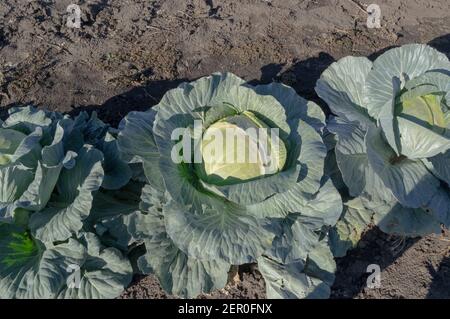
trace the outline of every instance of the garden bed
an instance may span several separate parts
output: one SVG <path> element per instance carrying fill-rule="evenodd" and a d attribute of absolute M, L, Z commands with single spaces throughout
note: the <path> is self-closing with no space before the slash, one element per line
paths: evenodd
<path fill-rule="evenodd" d="M 378 1 L 383 16 L 381 29 L 368 29 L 366 25 L 367 16 L 362 2 L 346 0 L 295 1 L 291 0 L 248 0 L 242 1 L 186 0 L 105 0 L 81 1 L 82 29 L 65 27 L 66 9 L 72 0 L 45 1 L 3 0 L 0 4 L 0 102 L 2 114 L 10 107 L 30 103 L 52 110 L 76 114 L 82 110 L 97 111 L 101 119 L 115 126 L 131 110 L 146 110 L 156 104 L 165 92 L 185 80 L 191 80 L 216 71 L 230 71 L 253 83 L 279 81 L 293 86 L 300 95 L 324 105 L 314 92 L 314 86 L 322 71 L 339 58 L 349 55 L 360 55 L 374 58 L 390 47 L 408 43 L 427 43 L 450 56 L 450 21 L 447 0 L 432 0 L 422 3 L 403 0 Z M 367 231 L 358 247 L 338 261 L 337 277 L 332 292 L 332 298 L 450 298 L 450 274 L 449 235 L 404 240 L 387 236 L 374 228 Z M 261 298 L 265 296 L 263 279 L 255 267 L 245 266 L 240 273 L 240 282 L 201 298 Z M 136 278 L 121 298 L 168 298 L 153 276 Z M 382 268 L 380 288 L 372 289 L 365 288 L 368 264 L 379 264 Z"/>

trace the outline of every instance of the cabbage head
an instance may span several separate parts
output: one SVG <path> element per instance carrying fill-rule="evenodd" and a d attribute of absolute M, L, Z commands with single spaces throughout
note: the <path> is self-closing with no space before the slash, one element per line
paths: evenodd
<path fill-rule="evenodd" d="M 316 92 L 328 105 L 335 116 L 328 121 L 327 130 L 335 134 L 335 157 L 349 196 L 344 215 L 335 232 L 335 238 L 340 238 L 345 242 L 341 248 L 340 255 L 357 242 L 362 231 L 367 224 L 373 222 L 385 232 L 407 236 L 419 236 L 440 231 L 442 225 L 450 226 L 450 110 L 450 62 L 445 55 L 426 45 L 412 44 L 388 50 L 373 62 L 364 57 L 346 57 L 331 65 L 321 76 L 316 85 Z"/>
<path fill-rule="evenodd" d="M 132 271 L 130 263 L 117 248 L 106 248 L 100 241 L 92 225 L 87 222 L 92 206 L 94 194 L 101 188 L 115 189 L 127 184 L 132 172 L 127 164 L 119 159 L 114 133 L 93 114 L 90 118 L 85 112 L 73 119 L 56 113 L 26 107 L 10 109 L 8 118 L 0 125 L 0 298 L 110 298 L 118 296 L 131 280 Z"/>
<path fill-rule="evenodd" d="M 276 83 L 266 85 L 250 86 L 245 81 L 230 73 L 215 73 L 167 92 L 158 105 L 145 112 L 132 112 L 121 122 L 118 143 L 122 158 L 128 161 L 134 172 L 133 179 L 144 183 L 138 210 L 133 212 L 133 205 L 119 205 L 122 194 L 103 192 L 97 201 L 98 214 L 104 214 L 97 227 L 105 235 L 116 239 L 118 246 L 145 245 L 146 253 L 138 258 L 137 264 L 141 272 L 156 274 L 166 292 L 186 297 L 191 297 L 225 286 L 230 266 L 258 262 L 260 271 L 266 279 L 268 298 L 327 298 L 334 278 L 335 265 L 327 240 L 328 227 L 335 224 L 342 210 L 340 195 L 324 173 L 324 161 L 327 151 L 321 136 L 324 125 L 324 115 L 317 105 L 298 96 L 292 88 Z M 238 143 L 225 148 L 219 137 L 230 130 Z M 265 127 L 266 144 L 260 142 L 252 132 Z M 115 203 L 117 216 L 107 216 L 108 203 Z M 180 148 L 181 136 L 186 137 L 184 147 Z M 278 134 L 272 134 L 270 129 L 278 130 Z M 229 162 L 223 158 L 235 158 Z"/>

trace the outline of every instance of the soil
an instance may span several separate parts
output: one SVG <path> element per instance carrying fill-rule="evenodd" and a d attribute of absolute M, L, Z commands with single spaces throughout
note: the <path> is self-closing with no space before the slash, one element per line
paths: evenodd
<path fill-rule="evenodd" d="M 367 5 L 375 1 L 339 0 L 220 0 L 1 0 L 0 5 L 0 96 L 1 116 L 9 107 L 31 103 L 40 107 L 75 114 L 82 110 L 97 111 L 100 118 L 115 126 L 131 110 L 144 110 L 156 104 L 167 90 L 186 80 L 190 80 L 218 71 L 230 71 L 253 83 L 264 83 L 278 81 L 291 85 L 304 97 L 316 101 L 326 109 L 314 92 L 314 85 L 323 70 L 335 60 L 347 55 L 361 55 L 373 58 L 391 47 L 413 42 L 428 43 L 450 56 L 450 16 L 447 0 L 376 0 L 381 10 L 381 28 L 367 28 Z M 376 242 L 364 241 L 370 248 L 357 248 L 338 262 L 337 280 L 333 290 L 333 298 L 400 298 L 449 297 L 450 276 L 448 250 L 449 242 L 437 237 L 427 237 L 420 240 L 407 240 L 401 254 L 390 254 L 391 239 L 372 229 L 367 235 Z M 242 282 L 204 297 L 264 298 L 264 283 L 257 270 L 247 270 L 241 273 Z M 122 297 L 145 298 L 166 298 L 154 277 L 138 278 Z M 364 290 L 367 264 L 371 264 L 380 261 L 382 268 L 382 288 Z M 81 29 L 66 27 L 68 15 L 66 8 L 73 3 L 78 4 L 81 10 Z"/>
<path fill-rule="evenodd" d="M 240 270 L 238 282 L 227 284 L 225 288 L 211 292 L 211 293 L 198 296 L 199 299 L 262 299 L 266 297 L 265 290 L 265 284 L 261 274 L 257 270 L 256 265 L 243 265 Z M 179 298 L 175 296 L 167 294 L 161 287 L 157 278 L 153 275 L 144 276 L 136 275 L 130 287 L 118 298 L 123 299 L 166 299 Z"/>
<path fill-rule="evenodd" d="M 365 232 L 357 248 L 351 251 L 343 258 L 338 258 L 336 278 L 332 291 L 332 298 L 392 298 L 396 299 L 411 298 L 419 299 L 426 298 L 450 298 L 450 237 L 446 232 L 441 235 L 431 235 L 421 239 L 415 238 L 408 239 L 384 234 L 375 227 Z M 378 264 L 381 270 L 380 279 L 380 286 L 376 288 L 368 288 L 367 281 L 369 274 L 366 270 L 370 264 Z"/>

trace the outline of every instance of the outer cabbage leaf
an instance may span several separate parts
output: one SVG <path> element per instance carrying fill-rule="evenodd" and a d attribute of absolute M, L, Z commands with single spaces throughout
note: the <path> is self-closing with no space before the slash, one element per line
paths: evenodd
<path fill-rule="evenodd" d="M 153 135 L 153 128 L 156 112 L 152 109 L 146 112 L 131 112 L 120 122 L 120 131 L 118 141 L 118 147 L 122 157 L 129 163 L 142 163 L 145 174 L 147 178 L 147 182 L 157 189 L 162 190 L 164 189 L 164 184 L 161 173 L 159 170 L 159 151 Z"/>
<path fill-rule="evenodd" d="M 118 150 L 117 141 L 111 134 L 107 133 L 101 146 L 99 149 L 101 150 L 104 156 L 104 170 L 105 176 L 103 182 L 101 186 L 106 189 L 117 189 L 121 187 L 126 185 L 130 179 L 132 173 L 130 168 L 127 163 L 120 158 L 120 154 Z"/>
<path fill-rule="evenodd" d="M 191 299 L 201 293 L 207 293 L 214 289 L 224 288 L 227 280 L 227 275 L 230 265 L 220 260 L 201 260 L 188 255 L 178 248 L 169 236 L 166 230 L 164 213 L 164 206 L 167 199 L 164 194 L 147 184 L 142 191 L 142 200 L 140 204 L 140 211 L 119 215 L 114 218 L 105 219 L 102 223 L 111 237 L 116 238 L 116 242 L 123 247 L 135 243 L 144 243 L 147 252 L 138 259 L 138 267 L 144 274 L 153 273 L 158 277 L 162 286 L 168 293 Z"/>
<path fill-rule="evenodd" d="M 167 120 L 177 114 L 190 114 L 200 119 L 199 109 L 206 107 L 214 107 L 221 106 L 225 103 L 231 105 L 239 112 L 250 111 L 255 113 L 260 117 L 287 133 L 291 132 L 287 123 L 287 118 L 282 105 L 272 96 L 262 95 L 258 95 L 253 88 L 248 87 L 244 85 L 245 81 L 230 73 L 216 73 L 210 76 L 201 78 L 191 83 L 182 83 L 179 88 L 168 91 L 161 100 L 159 104 L 153 108 L 157 111 L 156 122 L 163 120 Z"/>
<path fill-rule="evenodd" d="M 443 69 L 438 71 L 429 71 L 409 81 L 405 84 L 405 88 L 409 89 L 426 85 L 434 87 L 433 92 L 439 92 L 446 93 L 450 91 L 450 73 L 446 73 Z"/>
<path fill-rule="evenodd" d="M 436 215 L 432 214 L 428 209 L 420 208 L 409 208 L 402 206 L 398 203 L 391 203 L 390 207 L 381 211 L 377 211 L 374 217 L 375 221 L 381 230 L 386 233 L 412 237 L 417 237 L 424 236 L 431 233 L 439 233 L 441 230 L 441 222 Z"/>
<path fill-rule="evenodd" d="M 27 210 L 34 211 L 38 211 L 44 208 L 48 202 L 54 189 L 62 169 L 64 167 L 70 168 L 74 163 L 74 158 L 76 154 L 70 151 L 65 154 L 63 142 L 65 131 L 62 125 L 58 123 L 56 125 L 54 138 L 51 144 L 42 148 L 42 159 L 38 163 L 33 181 L 22 195 L 19 200 L 18 206 Z"/>
<path fill-rule="evenodd" d="M 450 136 L 448 137 L 439 134 L 425 127 L 403 117 L 397 117 L 399 125 L 399 131 L 400 135 L 409 137 L 401 140 L 402 148 L 402 154 L 408 157 L 408 159 L 417 159 L 430 158 L 442 153 L 445 153 L 450 147 Z"/>
<path fill-rule="evenodd" d="M 106 190 L 102 189 L 94 194 L 93 205 L 89 216 L 89 220 L 92 224 L 109 217 L 115 217 L 121 215 L 127 215 L 139 209 L 142 188 L 143 184 L 139 182 L 132 181 L 125 186 L 117 190 Z"/>
<path fill-rule="evenodd" d="M 449 187 L 441 187 L 436 194 L 432 199 L 428 205 L 426 211 L 428 214 L 431 212 L 433 216 L 447 227 L 450 227 L 450 191 Z"/>
<path fill-rule="evenodd" d="M 169 293 L 187 298 L 192 298 L 201 293 L 207 293 L 215 289 L 219 289 L 224 287 L 227 281 L 228 271 L 231 265 L 219 260 L 202 260 L 191 257 L 186 254 L 177 247 L 166 233 L 163 219 L 150 213 L 147 217 L 152 225 L 153 232 L 151 238 L 144 239 L 144 243 L 147 251 L 145 255 L 141 256 L 138 261 L 139 268 L 144 273 L 155 273 L 158 277 L 163 288 Z"/>
<path fill-rule="evenodd" d="M 349 249 L 356 247 L 364 231 L 366 231 L 371 224 L 376 225 L 385 233 L 412 237 L 424 236 L 430 233 L 439 233 L 441 229 L 441 223 L 448 219 L 448 195 L 442 191 L 435 196 L 427 208 L 408 208 L 401 205 L 393 198 L 389 201 L 372 201 L 362 196 L 353 199 L 348 201 L 344 204 L 344 212 L 337 224 L 330 232 L 330 243 L 335 257 L 343 257 Z M 439 200 L 436 196 L 440 196 Z"/>
<path fill-rule="evenodd" d="M 125 186 L 131 177 L 131 170 L 126 161 L 122 160 L 119 153 L 116 138 L 116 130 L 112 129 L 106 124 L 99 120 L 95 112 L 89 117 L 87 113 L 81 112 L 74 120 L 71 127 L 72 133 L 67 139 L 68 148 L 76 151 L 86 144 L 92 145 L 104 154 L 103 164 L 105 176 L 103 180 L 102 187 L 106 189 L 117 189 Z"/>
<path fill-rule="evenodd" d="M 301 298 L 324 299 L 329 298 L 331 287 L 334 281 L 334 274 L 336 267 L 331 251 L 326 241 L 322 241 L 310 252 L 306 260 L 285 264 L 269 256 L 263 256 L 258 259 L 258 267 L 264 278 L 266 283 L 267 298 L 282 299 L 292 299 Z"/>
<path fill-rule="evenodd" d="M 370 127 L 365 137 L 368 157 L 372 167 L 385 184 L 402 205 L 409 207 L 416 208 L 425 206 L 436 192 L 439 185 L 439 180 L 434 177 L 426 168 L 422 162 L 403 158 L 396 159 L 396 155 L 382 139 L 380 130 L 374 127 Z"/>
<path fill-rule="evenodd" d="M 231 264 L 240 264 L 252 262 L 270 246 L 274 234 L 265 228 L 266 221 L 250 215 L 244 207 L 217 199 L 213 202 L 206 196 L 198 201 L 206 204 L 203 211 L 198 213 L 187 206 L 183 206 L 172 200 L 164 207 L 164 213 L 167 232 L 178 247 L 189 255 L 199 259 L 222 260 Z M 215 205 L 210 208 L 206 205 Z"/>
<path fill-rule="evenodd" d="M 362 233 L 366 230 L 369 224 L 371 224 L 374 212 L 366 208 L 363 203 L 361 197 L 356 198 L 348 201 L 344 204 L 344 212 L 335 227 L 330 230 L 330 244 L 334 257 L 341 257 L 345 256 L 348 250 L 355 247 L 361 238 Z"/>
<path fill-rule="evenodd" d="M 450 151 L 445 152 L 447 153 L 437 155 L 428 159 L 432 166 L 431 171 L 442 180 L 447 183 L 450 187 L 450 165 L 448 164 L 450 161 Z"/>
<path fill-rule="evenodd" d="M 265 279 L 268 298 L 328 298 L 330 294 L 330 287 L 334 281 L 335 263 L 326 238 L 322 239 L 323 233 L 327 228 L 324 224 L 321 214 L 314 216 L 306 214 L 300 207 L 297 213 L 292 213 L 283 219 L 277 221 L 276 224 L 280 229 L 272 244 L 271 248 L 258 258 L 259 269 Z M 307 204 L 310 208 L 314 207 L 323 214 L 332 213 L 336 210 L 335 205 L 332 201 L 325 204 L 316 197 Z M 324 186 L 323 193 L 327 193 L 325 189 L 331 189 L 331 182 L 329 179 Z M 330 225 L 335 225 L 335 219 Z"/>
<path fill-rule="evenodd" d="M 0 297 L 5 298 L 54 298 L 65 284 L 70 273 L 67 270 L 70 265 L 79 265 L 84 258 L 85 254 L 85 250 L 83 246 L 75 240 L 71 239 L 66 243 L 55 246 L 46 247 L 43 243 L 32 239 L 23 228 L 10 224 L 0 224 Z"/>
<path fill-rule="evenodd" d="M 124 251 L 128 251 L 128 247 L 136 242 L 133 236 L 137 237 L 136 230 L 136 226 L 145 229 L 145 219 L 141 224 L 133 213 L 139 211 L 141 203 L 141 193 L 143 185 L 137 182 L 131 182 L 123 188 L 114 191 L 108 190 L 103 190 L 95 193 L 93 201 L 93 206 L 87 221 L 88 225 L 93 225 L 94 230 L 101 238 L 102 242 L 110 246 L 115 247 Z M 133 234 L 130 233 L 129 228 L 133 230 Z M 139 225 L 134 224 L 135 220 Z"/>
<path fill-rule="evenodd" d="M 132 277 L 132 270 L 131 265 L 128 259 L 122 255 L 120 251 L 114 248 L 102 246 L 98 238 L 93 233 L 85 233 L 81 236 L 80 241 L 86 249 L 86 255 L 82 263 L 78 265 L 81 271 L 78 278 L 74 276 L 67 281 L 73 285 L 65 285 L 63 289 L 58 293 L 58 298 L 69 299 L 95 299 L 114 298 L 118 297 L 131 281 Z"/>
<path fill-rule="evenodd" d="M 355 198 L 361 194 L 376 201 L 381 200 L 389 200 L 392 196 L 390 191 L 385 187 L 383 182 L 373 169 L 369 162 L 365 140 L 366 131 L 359 126 L 356 122 L 348 122 L 339 118 L 331 118 L 328 123 L 328 130 L 336 135 L 338 140 L 335 148 L 335 152 L 337 164 L 342 174 L 343 179 L 349 190 L 349 194 Z"/>
<path fill-rule="evenodd" d="M 58 177 L 60 168 L 63 164 L 64 156 L 58 157 L 60 153 L 56 149 L 60 144 L 59 135 L 63 134 L 63 129 L 59 127 L 56 133 L 54 143 L 49 139 L 49 145 L 45 144 L 53 128 L 50 118 L 46 117 L 47 113 L 28 107 L 28 108 L 10 110 L 11 116 L 1 125 L 6 128 L 0 128 L 0 167 L 3 190 L 0 201 L 0 220 L 11 222 L 14 217 L 14 213 L 17 208 L 33 209 L 45 206 L 54 187 L 55 182 Z"/>
<path fill-rule="evenodd" d="M 320 219 L 323 225 L 334 225 L 338 219 L 342 212 L 342 200 L 340 195 L 329 178 L 324 177 L 321 183 L 322 186 L 317 193 L 312 196 L 305 197 L 301 190 L 297 187 L 284 193 L 278 194 L 268 199 L 263 203 L 252 205 L 248 207 L 251 213 L 262 217 L 286 217 L 289 213 L 296 212 L 301 213 L 302 216 Z"/>
<path fill-rule="evenodd" d="M 334 63 L 322 73 L 321 78 L 318 80 L 315 88 L 317 93 L 328 105 L 334 114 L 348 121 L 357 121 L 363 126 L 373 123 L 368 113 L 366 105 L 362 94 L 366 79 L 372 67 L 372 62 L 366 58 L 360 57 L 346 57 Z"/>
<path fill-rule="evenodd" d="M 293 88 L 283 84 L 274 82 L 269 84 L 256 86 L 255 91 L 259 94 L 272 96 L 276 98 L 279 103 L 285 107 L 288 122 L 294 124 L 299 119 L 301 119 L 313 127 L 319 132 L 321 132 L 325 126 L 325 115 L 319 106 L 313 102 L 306 100 L 297 94 Z"/>
<path fill-rule="evenodd" d="M 20 197 L 23 192 L 25 192 L 28 186 L 33 180 L 33 174 L 27 169 L 21 166 L 8 166 L 0 169 L 0 181 L 1 185 L 0 200 L 0 220 L 10 220 L 14 217 L 15 203 Z"/>
<path fill-rule="evenodd" d="M 2 123 L 2 128 L 8 128 L 16 130 L 21 132 L 27 135 L 33 132 L 37 127 L 44 128 L 50 128 L 53 122 L 62 118 L 59 114 L 42 110 L 39 110 L 31 106 L 25 107 L 15 107 L 8 110 L 9 117 Z"/>
<path fill-rule="evenodd" d="M 87 218 L 90 212 L 92 205 L 93 197 L 92 193 L 98 190 L 102 182 L 104 174 L 101 163 L 103 156 L 101 152 L 91 147 L 85 146 L 78 155 L 75 166 L 70 169 L 65 169 L 61 174 L 56 186 L 57 193 L 46 208 L 33 214 L 30 219 L 30 227 L 35 237 L 44 242 L 63 241 L 80 231 L 83 225 L 83 220 Z"/>

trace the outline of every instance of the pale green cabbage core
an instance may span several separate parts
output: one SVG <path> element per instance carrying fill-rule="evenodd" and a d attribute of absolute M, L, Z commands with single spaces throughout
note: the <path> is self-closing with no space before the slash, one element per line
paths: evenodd
<path fill-rule="evenodd" d="M 247 111 L 241 114 L 225 118 L 215 123 L 205 130 L 202 137 L 201 145 L 202 163 L 197 166 L 197 172 L 204 181 L 213 184 L 221 185 L 232 184 L 250 180 L 260 177 L 270 175 L 281 171 L 286 161 L 286 148 L 284 143 L 276 132 L 272 131 L 264 122 L 258 119 L 256 115 Z"/>
<path fill-rule="evenodd" d="M 441 107 L 442 96 L 435 94 L 428 94 L 424 95 L 418 95 L 410 98 L 404 97 L 396 106 L 396 114 L 398 117 L 398 132 L 402 155 L 394 160 L 395 162 L 404 158 L 411 158 L 413 159 L 427 157 L 439 148 L 442 147 L 446 147 L 446 142 L 444 137 L 446 133 L 446 119 L 443 111 Z M 434 141 L 432 144 L 430 140 Z M 442 151 L 446 150 L 443 148 Z"/>
<path fill-rule="evenodd" d="M 428 94 L 423 96 L 417 97 L 407 100 L 405 100 L 397 105 L 397 114 L 403 115 L 409 119 L 415 120 L 419 123 L 425 124 L 429 126 L 429 128 L 438 130 L 446 128 L 446 122 L 445 117 L 440 105 L 441 98 L 437 95 L 432 94 Z"/>

